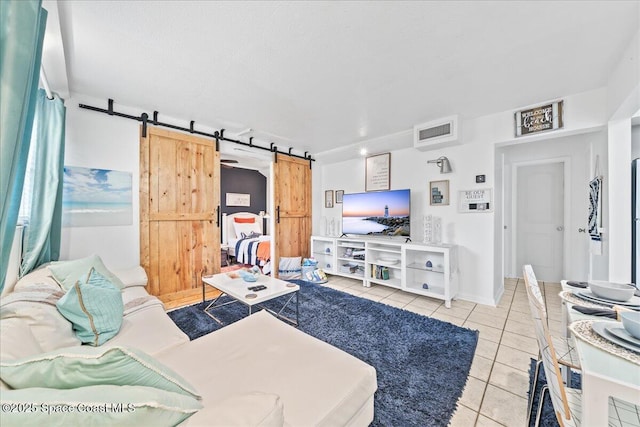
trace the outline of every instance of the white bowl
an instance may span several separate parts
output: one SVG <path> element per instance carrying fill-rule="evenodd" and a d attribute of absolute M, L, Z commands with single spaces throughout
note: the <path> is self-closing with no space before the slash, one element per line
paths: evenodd
<path fill-rule="evenodd" d="M 640 340 L 640 312 L 634 311 L 624 311 L 620 313 L 622 321 L 624 327 L 626 331 L 634 337 Z"/>
<path fill-rule="evenodd" d="M 629 301 L 634 296 L 635 286 L 625 283 L 619 283 L 600 281 L 589 282 L 589 288 L 593 294 L 601 298 L 615 301 L 624 302 Z"/>

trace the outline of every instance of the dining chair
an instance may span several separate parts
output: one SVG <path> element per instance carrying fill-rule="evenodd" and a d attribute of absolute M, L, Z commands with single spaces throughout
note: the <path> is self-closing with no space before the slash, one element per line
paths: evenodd
<path fill-rule="evenodd" d="M 562 336 L 554 335 L 550 335 L 555 352 L 556 358 L 559 364 L 571 370 L 580 370 L 580 363 L 573 339 Z M 523 270 L 528 298 L 531 305 L 532 300 L 541 311 L 541 319 L 545 324 L 548 331 L 548 316 L 545 302 L 539 285 L 531 265 L 524 265 Z M 527 410 L 527 427 L 531 418 L 533 407 L 533 399 L 537 385 L 539 371 L 542 360 L 541 350 L 539 349 L 538 356 L 535 366 L 531 395 Z M 570 378 L 570 371 L 567 377 Z"/>
<path fill-rule="evenodd" d="M 525 266 L 524 275 L 531 314 L 533 318 L 535 331 L 547 384 L 542 388 L 539 399 L 539 403 L 535 423 L 535 427 L 539 426 L 545 394 L 549 393 L 556 417 L 560 427 L 576 427 L 581 425 L 580 419 L 582 403 L 582 395 L 581 390 L 568 388 L 564 385 L 557 355 L 549 330 L 544 307 L 541 302 L 541 293 L 530 266 Z M 637 414 L 639 408 L 616 399 L 609 398 L 608 426 L 633 426 L 637 427 L 640 420 L 630 419 L 622 419 L 617 408 L 628 407 Z M 529 420 L 527 420 L 527 427 L 529 426 Z"/>

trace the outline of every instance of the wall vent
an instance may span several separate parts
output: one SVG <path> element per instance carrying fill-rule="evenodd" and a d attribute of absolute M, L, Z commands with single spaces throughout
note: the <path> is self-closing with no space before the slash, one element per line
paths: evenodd
<path fill-rule="evenodd" d="M 457 143 L 459 139 L 459 128 L 458 115 L 443 118 L 414 126 L 414 148 L 421 150 L 430 150 Z"/>

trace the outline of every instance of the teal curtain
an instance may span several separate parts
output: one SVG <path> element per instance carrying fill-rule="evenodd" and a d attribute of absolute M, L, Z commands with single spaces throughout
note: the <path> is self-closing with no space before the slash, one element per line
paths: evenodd
<path fill-rule="evenodd" d="M 41 8 L 41 0 L 1 0 L 0 5 L 0 250 L 0 292 L 3 287 L 18 216 L 30 141 L 42 52 L 42 43 L 45 31 L 47 12 Z"/>
<path fill-rule="evenodd" d="M 20 273 L 21 277 L 44 263 L 59 259 L 61 230 L 64 150 L 65 132 L 65 114 L 66 110 L 63 100 L 56 96 L 52 100 L 48 99 L 44 90 L 38 90 L 31 142 L 31 154 L 34 158 L 33 190 L 30 195 L 31 207 L 29 219 L 25 229 L 22 264 Z"/>

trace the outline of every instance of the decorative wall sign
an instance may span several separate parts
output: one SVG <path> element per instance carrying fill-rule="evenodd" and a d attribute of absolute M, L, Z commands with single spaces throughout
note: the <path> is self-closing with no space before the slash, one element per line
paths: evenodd
<path fill-rule="evenodd" d="M 132 196 L 132 174 L 127 172 L 80 167 L 64 166 L 62 216 L 63 226 L 74 227 L 131 225 L 133 221 Z"/>
<path fill-rule="evenodd" d="M 341 203 L 343 203 L 343 200 L 344 190 L 336 190 L 335 195 L 335 202 L 336 204 Z"/>
<path fill-rule="evenodd" d="M 515 113 L 515 136 L 524 136 L 539 132 L 558 129 L 563 127 L 563 101 L 560 101 L 536 107 L 530 109 L 519 111 Z"/>
<path fill-rule="evenodd" d="M 489 212 L 493 211 L 492 190 L 490 189 L 476 189 L 472 190 L 459 191 L 459 195 L 458 205 L 460 213 L 472 213 Z"/>
<path fill-rule="evenodd" d="M 333 208 L 333 190 L 326 190 L 325 193 L 325 208 Z"/>
<path fill-rule="evenodd" d="M 440 181 L 431 181 L 429 187 L 430 201 L 430 205 L 439 206 L 450 205 L 449 186 L 449 180 L 442 180 Z"/>
<path fill-rule="evenodd" d="M 250 207 L 250 194 L 236 193 L 226 193 L 226 206 L 239 206 Z"/>
<path fill-rule="evenodd" d="M 390 153 L 385 153 L 366 158 L 365 171 L 365 191 L 369 191 L 390 190 Z"/>

